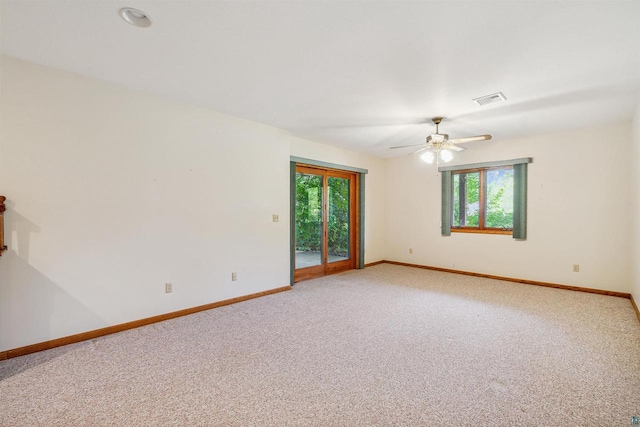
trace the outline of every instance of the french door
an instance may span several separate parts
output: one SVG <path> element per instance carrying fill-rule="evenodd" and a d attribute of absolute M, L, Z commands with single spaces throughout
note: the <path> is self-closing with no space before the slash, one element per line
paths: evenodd
<path fill-rule="evenodd" d="M 297 165 L 295 179 L 295 228 L 294 281 L 297 281 L 355 268 L 357 260 L 356 235 L 356 216 L 357 173 Z"/>

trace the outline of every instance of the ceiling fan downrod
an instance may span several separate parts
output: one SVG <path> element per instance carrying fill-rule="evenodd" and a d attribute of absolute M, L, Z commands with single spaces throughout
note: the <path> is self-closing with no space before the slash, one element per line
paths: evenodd
<path fill-rule="evenodd" d="M 435 117 L 431 119 L 436 126 L 436 134 L 439 133 L 438 125 L 440 124 L 443 119 L 442 117 Z"/>

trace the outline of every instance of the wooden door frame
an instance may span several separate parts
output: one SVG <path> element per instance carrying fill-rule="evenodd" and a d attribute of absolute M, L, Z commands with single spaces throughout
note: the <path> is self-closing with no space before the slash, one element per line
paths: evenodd
<path fill-rule="evenodd" d="M 306 167 L 317 170 L 325 170 L 330 176 L 334 175 L 347 174 L 353 178 L 350 190 L 355 197 L 351 198 L 353 204 L 350 208 L 350 221 L 353 226 L 353 231 L 350 236 L 350 243 L 353 255 L 349 261 L 343 261 L 349 264 L 345 269 L 337 265 L 331 266 L 332 268 L 324 268 L 331 265 L 323 263 L 318 269 L 319 275 L 330 274 L 354 268 L 364 268 L 364 191 L 365 175 L 369 172 L 364 169 L 301 158 L 291 156 L 290 161 L 290 284 L 293 285 L 295 281 L 303 280 L 308 277 L 296 279 L 295 274 L 295 236 L 296 172 L 297 166 Z M 322 256 L 326 257 L 326 247 Z M 323 192 L 326 192 L 326 186 L 323 186 Z M 324 200 L 326 200 L 326 194 L 323 194 Z"/>
<path fill-rule="evenodd" d="M 325 253 L 325 274 L 331 274 L 351 269 L 355 269 L 358 264 L 359 250 L 357 239 L 358 227 L 357 220 L 358 174 L 354 172 L 337 171 L 333 169 L 324 169 L 326 172 L 326 186 L 323 194 L 325 202 L 324 211 L 328 214 L 329 203 L 328 192 L 329 187 L 328 182 L 329 177 L 349 179 L 350 183 L 349 190 L 349 222 L 350 226 L 349 241 L 350 258 L 346 260 L 328 263 L 328 238 L 329 224 L 327 219 L 324 229 L 325 236 L 323 237 L 323 241 Z"/>
<path fill-rule="evenodd" d="M 353 269 L 358 265 L 359 249 L 357 245 L 357 200 L 358 174 L 354 172 L 338 170 L 330 168 L 297 164 L 296 169 L 296 174 L 306 174 L 321 177 L 322 181 L 321 208 L 322 215 L 321 246 L 321 261 L 319 265 L 306 267 L 301 269 L 294 267 L 294 278 L 295 282 Z M 328 242 L 329 222 L 328 218 L 329 212 L 329 178 L 345 179 L 349 181 L 349 259 L 337 261 L 329 263 L 329 249 Z"/>

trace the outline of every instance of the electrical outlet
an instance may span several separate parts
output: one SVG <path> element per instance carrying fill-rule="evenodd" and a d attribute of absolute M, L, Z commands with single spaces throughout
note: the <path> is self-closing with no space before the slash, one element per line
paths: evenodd
<path fill-rule="evenodd" d="M 237 274 L 236 272 L 232 272 L 232 281 L 237 281 Z"/>
<path fill-rule="evenodd" d="M 409 248 L 409 254 L 413 254 L 413 249 L 411 248 Z"/>
<path fill-rule="evenodd" d="M 165 283 L 165 293 L 172 293 L 172 283 Z"/>
<path fill-rule="evenodd" d="M 580 271 L 580 267 L 579 264 L 573 264 L 573 272 L 578 272 Z"/>
<path fill-rule="evenodd" d="M 279 222 L 279 215 L 277 214 L 273 214 L 272 218 L 273 220 L 273 222 Z"/>

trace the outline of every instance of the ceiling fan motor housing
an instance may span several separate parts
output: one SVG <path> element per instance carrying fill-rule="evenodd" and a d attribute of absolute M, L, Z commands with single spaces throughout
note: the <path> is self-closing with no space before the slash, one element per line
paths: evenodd
<path fill-rule="evenodd" d="M 427 137 L 427 143 L 442 143 L 449 139 L 447 134 L 432 134 L 428 136 Z"/>

